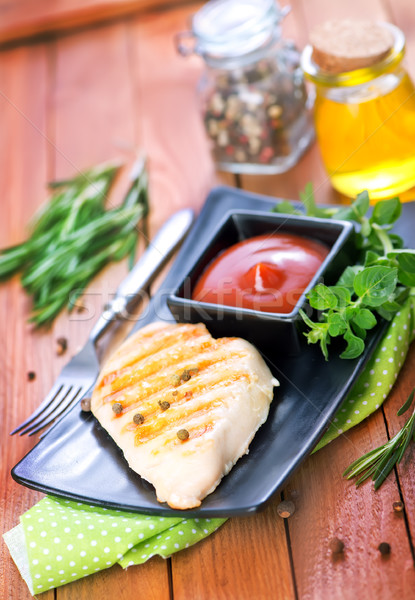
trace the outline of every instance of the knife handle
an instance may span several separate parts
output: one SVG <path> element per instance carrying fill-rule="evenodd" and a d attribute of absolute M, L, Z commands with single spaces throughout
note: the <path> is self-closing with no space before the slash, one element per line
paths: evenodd
<path fill-rule="evenodd" d="M 190 209 L 184 209 L 172 215 L 160 229 L 136 264 L 119 286 L 113 300 L 108 304 L 91 331 L 89 338 L 96 344 L 99 339 L 117 319 L 127 318 L 129 311 L 141 301 L 142 294 L 155 278 L 176 250 L 188 232 L 194 220 L 194 212 Z"/>

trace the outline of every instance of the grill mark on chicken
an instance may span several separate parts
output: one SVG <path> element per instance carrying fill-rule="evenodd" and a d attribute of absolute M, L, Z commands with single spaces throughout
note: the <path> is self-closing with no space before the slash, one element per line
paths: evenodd
<path fill-rule="evenodd" d="M 103 389 L 101 403 L 120 401 L 126 409 L 139 398 L 143 401 L 155 394 L 170 392 L 182 388 L 183 383 L 179 386 L 175 387 L 171 380 L 175 375 L 179 376 L 186 368 L 197 367 L 199 377 L 206 368 L 212 367 L 226 360 L 236 358 L 243 358 L 244 352 L 227 352 L 226 346 L 232 343 L 232 338 L 221 338 L 221 340 L 212 340 L 216 343 L 203 344 L 200 348 L 191 347 L 189 352 L 180 354 L 180 362 L 176 353 L 164 360 L 159 355 L 156 360 L 145 365 L 145 369 L 138 368 L 130 375 L 129 384 L 116 391 L 112 391 L 107 395 Z"/>
<path fill-rule="evenodd" d="M 122 414 L 118 415 L 114 414 L 114 418 L 118 418 L 132 411 L 137 411 L 147 418 L 160 413 L 160 408 L 159 401 L 167 400 L 172 408 L 185 403 L 189 403 L 193 398 L 210 390 L 214 390 L 217 386 L 222 387 L 229 382 L 223 381 L 223 373 L 217 369 L 217 364 L 220 360 L 220 357 L 216 362 L 211 362 L 205 367 L 200 363 L 198 375 L 193 377 L 189 382 L 183 383 L 177 388 L 171 386 L 166 388 L 158 388 L 148 396 L 144 397 L 137 393 L 135 389 L 131 391 L 135 398 L 129 402 L 122 401 L 123 409 Z M 230 382 L 234 382 L 241 377 L 234 374 L 229 379 Z M 232 357 L 236 360 L 242 358 L 242 354 L 233 353 Z"/>
<path fill-rule="evenodd" d="M 180 332 L 174 332 L 171 327 L 160 330 L 157 330 L 157 339 L 154 339 L 154 333 L 152 334 L 153 340 L 149 333 L 145 337 L 151 339 L 151 344 L 141 344 L 138 350 L 135 343 L 130 342 L 127 350 L 117 353 L 114 359 L 122 361 L 122 367 L 107 374 L 98 382 L 97 387 L 98 389 L 122 379 L 123 375 L 129 371 L 131 367 L 159 352 L 166 350 L 172 346 L 176 346 L 198 337 L 206 337 L 206 333 L 194 327 L 186 327 Z M 129 362 L 124 359 L 134 352 Z"/>
<path fill-rule="evenodd" d="M 141 428 L 137 428 L 134 439 L 135 445 L 144 444 L 156 438 L 162 439 L 169 436 L 177 437 L 177 431 L 185 425 L 190 434 L 191 424 L 193 421 L 198 425 L 213 426 L 214 420 L 210 411 L 212 408 L 210 400 L 204 402 L 199 402 L 198 406 L 192 409 L 179 412 L 174 414 L 170 413 L 169 417 L 165 420 L 159 419 L 155 420 L 149 425 L 144 424 Z M 214 404 L 214 408 L 220 406 L 224 400 L 217 399 Z M 199 422 L 202 418 L 202 423 Z"/>
<path fill-rule="evenodd" d="M 160 371 L 160 369 L 165 369 L 180 362 L 187 361 L 197 353 L 198 354 L 208 349 L 215 347 L 207 337 L 203 336 L 189 343 L 184 346 L 179 342 L 173 345 L 169 349 L 162 348 L 147 358 L 136 362 L 135 366 L 130 369 L 130 373 L 125 374 L 115 380 L 111 384 L 111 391 L 115 393 L 120 390 L 124 390 L 128 389 L 130 380 L 132 382 L 139 378 L 142 379 L 147 378 Z"/>
<path fill-rule="evenodd" d="M 193 324 L 181 324 L 177 330 L 176 328 L 176 324 L 159 322 L 152 324 L 150 328 L 145 328 L 140 331 L 140 343 L 145 344 L 147 340 L 152 344 L 156 342 L 155 337 L 157 334 L 157 340 L 164 339 L 177 339 L 178 336 L 188 333 L 192 333 L 194 335 L 206 335 L 206 331 L 202 330 Z M 118 356 L 122 357 L 128 354 L 131 350 L 136 348 L 135 339 L 135 335 L 128 338 L 116 352 L 113 356 Z"/>
<path fill-rule="evenodd" d="M 203 422 L 202 424 L 188 425 L 187 429 L 189 433 L 189 439 L 184 442 L 180 441 L 177 437 L 176 431 L 170 431 L 165 437 L 161 448 L 154 448 L 150 451 L 153 456 L 157 456 L 162 451 L 170 450 L 176 446 L 183 446 L 187 449 L 183 451 L 183 456 L 189 456 L 195 453 L 196 450 L 191 448 L 190 444 L 186 447 L 186 443 L 196 439 L 201 438 L 213 430 L 214 424 L 212 423 L 207 424 Z"/>
<path fill-rule="evenodd" d="M 211 414 L 214 418 L 215 409 L 219 408 L 223 403 L 226 392 L 226 388 L 231 386 L 238 381 L 250 383 L 250 376 L 244 373 L 240 373 L 227 381 L 208 381 L 208 389 L 206 384 L 198 386 L 193 392 L 191 397 L 186 398 L 185 393 L 181 398 L 175 397 L 169 398 L 170 406 L 168 410 L 161 412 L 158 404 L 149 406 L 147 412 L 145 407 L 140 406 L 136 407 L 145 419 L 144 423 L 139 425 L 134 424 L 135 434 L 135 443 L 137 444 L 146 442 L 173 429 L 176 431 L 190 420 L 197 419 L 198 416 Z M 130 423 L 123 428 L 131 430 Z M 211 421 L 205 420 L 205 425 Z"/>

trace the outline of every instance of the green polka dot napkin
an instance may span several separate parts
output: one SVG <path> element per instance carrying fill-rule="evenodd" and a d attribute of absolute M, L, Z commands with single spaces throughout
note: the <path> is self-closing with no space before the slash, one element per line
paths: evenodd
<path fill-rule="evenodd" d="M 227 519 L 191 519 L 158 517 L 105 509 L 47 496 L 19 518 L 21 523 L 3 536 L 12 556 L 32 594 L 40 593 L 78 579 L 118 563 L 124 568 L 143 563 L 157 554 L 165 558 L 182 549 L 190 546 L 214 532 Z M 319 449 L 375 411 L 384 401 L 393 385 L 404 362 L 410 343 L 415 338 L 415 317 L 414 300 L 412 296 L 390 324 L 375 352 L 347 398 L 335 416 L 328 430 L 315 449 Z"/>
<path fill-rule="evenodd" d="M 189 547 L 212 533 L 223 523 L 226 519 L 196 519 L 156 517 L 101 508 L 52 497 L 46 497 L 20 517 L 20 524 L 3 536 L 12 556 L 32 594 L 40 593 L 76 580 L 118 563 L 124 568 L 143 563 L 156 554 L 166 558 L 181 549 Z"/>
<path fill-rule="evenodd" d="M 332 421 L 329 428 L 314 450 L 318 450 L 347 430 L 359 423 L 375 411 L 383 402 L 392 388 L 400 370 L 404 363 L 410 344 L 415 337 L 415 310 L 414 305 L 415 299 L 412 295 L 391 322 L 377 348 L 348 396 Z"/>

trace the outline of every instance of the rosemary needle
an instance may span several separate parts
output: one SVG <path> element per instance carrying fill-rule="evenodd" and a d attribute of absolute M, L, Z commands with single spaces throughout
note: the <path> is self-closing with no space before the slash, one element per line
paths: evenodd
<path fill-rule="evenodd" d="M 415 407 L 413 412 L 399 432 L 385 444 L 377 448 L 370 451 L 355 461 L 344 471 L 343 475 L 349 479 L 360 475 L 356 482 L 357 487 L 370 476 L 374 482 L 375 491 L 379 488 L 393 469 L 395 465 L 401 461 L 408 447 L 410 442 L 415 437 Z M 415 387 L 397 413 L 398 416 L 404 414 L 412 405 L 415 393 Z"/>

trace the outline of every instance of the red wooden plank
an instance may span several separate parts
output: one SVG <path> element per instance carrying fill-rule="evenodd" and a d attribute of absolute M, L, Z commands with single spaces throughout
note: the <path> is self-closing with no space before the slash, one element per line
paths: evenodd
<path fill-rule="evenodd" d="M 394 476 L 387 480 L 379 491 L 375 492 L 370 481 L 356 489 L 354 482 L 342 478 L 341 474 L 350 463 L 367 451 L 385 442 L 387 438 L 382 412 L 378 410 L 376 414 L 328 445 L 310 458 L 290 482 L 285 493 L 294 499 L 297 509 L 293 517 L 289 519 L 289 526 L 299 597 L 314 600 L 325 598 L 344 600 L 359 598 L 410 598 L 409 590 L 415 585 L 415 576 L 408 537 L 404 521 L 393 512 L 392 503 L 399 499 L 399 490 Z M 333 538 L 340 538 L 345 543 L 344 554 L 334 557 L 329 544 Z M 383 557 L 377 548 L 382 541 L 391 545 L 391 555 Z"/>
<path fill-rule="evenodd" d="M 0 0 L 0 10 L 2 17 L 0 24 L 0 43 L 11 42 L 21 42 L 36 36 L 66 31 L 83 26 L 89 26 L 110 20 L 151 10 L 176 6 L 180 3 L 186 3 L 190 0 L 137 0 L 35 0 L 15 0 L 11 3 L 6 0 Z"/>
<path fill-rule="evenodd" d="M 109 569 L 57 589 L 57 600 L 87 600 L 94 599 L 110 600 L 114 598 L 118 600 L 169 600 L 169 588 L 167 568 L 167 562 L 159 557 L 153 557 L 149 562 L 143 565 L 129 567 L 124 571 L 118 564 Z"/>
<path fill-rule="evenodd" d="M 239 600 L 258 599 L 287 600 L 295 597 L 287 544 L 285 536 L 283 519 L 278 516 L 276 509 L 278 501 L 274 501 L 264 512 L 254 516 L 231 519 L 212 536 L 195 546 L 179 553 L 172 558 L 172 575 L 174 596 L 175 600 L 185 600 L 190 597 L 195 600 Z"/>
<path fill-rule="evenodd" d="M 24 238 L 29 217 L 45 198 L 44 183 L 47 176 L 47 132 L 46 117 L 47 75 L 47 49 L 44 45 L 2 53 L 0 64 L 0 128 L 2 132 L 0 147 L 0 159 L 2 166 L 0 173 L 0 247 L 17 243 Z M 0 400 L 1 412 L 0 421 L 2 444 L 0 470 L 0 518 L 2 533 L 17 525 L 19 516 L 34 504 L 40 495 L 18 485 L 10 478 L 10 470 L 33 445 L 33 440 L 9 436 L 9 432 L 36 406 L 43 391 L 43 382 L 48 380 L 49 362 L 52 352 L 49 337 L 31 333 L 31 328 L 26 322 L 30 305 L 20 288 L 16 277 L 12 282 L 0 286 L 0 378 Z M 0 569 L 0 597 L 22 600 L 32 597 L 12 560 L 4 542 L 1 546 Z M 30 369 L 36 372 L 36 379 L 29 383 L 26 376 Z M 45 600 L 53 600 L 53 591 L 45 595 Z"/>
<path fill-rule="evenodd" d="M 385 413 L 390 437 L 396 435 L 411 414 L 411 410 L 400 417 L 396 414 L 398 410 L 404 403 L 414 387 L 415 349 L 414 343 L 412 345 L 411 350 L 399 376 L 399 385 L 395 386 L 390 397 L 385 405 Z M 398 520 L 406 518 L 412 543 L 412 550 L 415 545 L 415 483 L 413 477 L 413 467 L 415 459 L 415 445 L 413 442 L 407 450 L 406 453 L 398 467 L 399 480 L 401 493 L 405 508 L 405 513 L 398 513 L 395 518 Z M 401 500 L 397 496 L 396 500 Z"/>
<path fill-rule="evenodd" d="M 130 44 L 132 73 L 140 144 L 149 157 L 150 179 L 150 193 L 154 203 L 154 209 L 150 215 L 152 231 L 156 230 L 165 219 L 180 207 L 191 206 L 198 210 L 215 181 L 214 167 L 211 161 L 199 108 L 196 87 L 202 71 L 202 61 L 197 56 L 185 59 L 176 52 L 174 41 L 175 33 L 188 29 L 188 20 L 194 9 L 185 8 L 169 13 L 167 18 L 151 15 L 134 20 L 130 32 Z"/>

